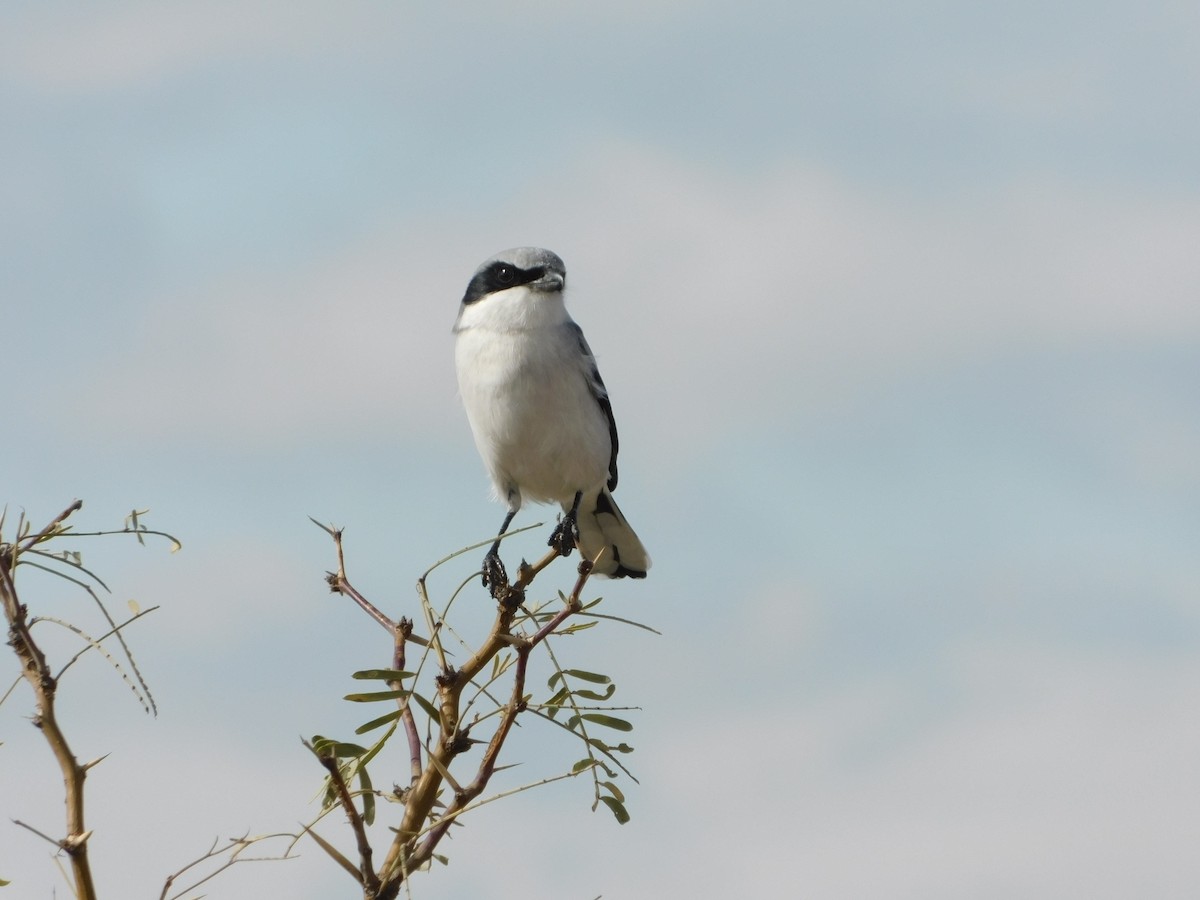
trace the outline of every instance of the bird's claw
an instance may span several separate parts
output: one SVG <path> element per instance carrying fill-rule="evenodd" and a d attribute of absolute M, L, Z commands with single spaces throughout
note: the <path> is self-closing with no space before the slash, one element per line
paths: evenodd
<path fill-rule="evenodd" d="M 482 569 L 482 582 L 484 586 L 489 588 L 493 599 L 497 599 L 508 587 L 508 579 L 507 572 L 497 552 L 492 552 L 485 557 Z"/>
<path fill-rule="evenodd" d="M 578 544 L 578 529 L 576 520 L 574 516 L 567 514 L 560 521 L 549 538 L 548 545 L 557 551 L 560 556 L 567 557 Z"/>

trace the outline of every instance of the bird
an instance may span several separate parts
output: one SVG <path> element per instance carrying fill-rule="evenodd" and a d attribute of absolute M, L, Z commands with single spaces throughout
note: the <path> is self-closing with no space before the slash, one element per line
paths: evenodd
<path fill-rule="evenodd" d="M 609 395 L 583 331 L 571 318 L 565 306 L 566 270 L 561 258 L 546 248 L 520 247 L 499 252 L 479 265 L 465 290 L 454 326 L 457 384 L 478 451 L 489 474 L 497 499 L 507 504 L 507 513 L 482 567 L 482 581 L 496 597 L 507 585 L 507 575 L 499 556 L 500 541 L 525 501 L 559 504 L 563 513 L 547 544 L 566 557 L 576 545 L 583 559 L 596 561 L 592 573 L 615 578 L 644 578 L 652 562 L 646 550 L 612 497 L 618 482 L 618 436 Z"/>

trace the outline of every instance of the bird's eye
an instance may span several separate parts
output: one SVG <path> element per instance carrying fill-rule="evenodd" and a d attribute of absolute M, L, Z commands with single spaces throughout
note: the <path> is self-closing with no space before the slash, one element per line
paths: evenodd
<path fill-rule="evenodd" d="M 497 281 L 501 284 L 511 284 L 515 279 L 515 271 L 513 267 L 505 265 L 501 265 L 497 270 L 495 276 Z"/>

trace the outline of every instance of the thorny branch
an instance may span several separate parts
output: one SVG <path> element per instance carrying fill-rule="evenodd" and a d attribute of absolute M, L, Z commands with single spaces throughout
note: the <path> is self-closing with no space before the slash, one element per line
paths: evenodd
<path fill-rule="evenodd" d="M 366 896 L 377 896 L 379 889 L 379 880 L 373 868 L 373 851 L 366 833 L 365 824 L 355 805 L 350 791 L 341 773 L 336 756 L 330 753 L 319 754 L 319 759 L 327 771 L 336 791 L 339 803 L 346 815 L 354 835 L 360 858 L 358 871 Z"/>
<path fill-rule="evenodd" d="M 516 666 L 512 691 L 497 728 L 485 751 L 475 778 L 469 785 L 455 792 L 454 799 L 440 819 L 428 832 L 414 855 L 419 864 L 432 857 L 434 850 L 458 815 L 483 792 L 495 771 L 500 752 L 518 715 L 526 710 L 525 693 L 526 672 L 530 653 L 568 618 L 581 610 L 580 596 L 593 567 L 593 562 L 586 561 L 580 565 L 580 575 L 563 609 L 552 618 L 531 638 L 516 645 Z M 469 683 L 468 678 L 462 685 Z"/>
<path fill-rule="evenodd" d="M 81 900 L 95 900 L 96 895 L 88 853 L 88 842 L 91 832 L 86 829 L 84 811 L 84 782 L 88 766 L 78 762 L 58 722 L 56 707 L 57 682 L 42 651 L 32 637 L 27 608 L 18 598 L 14 576 L 19 554 L 59 532 L 63 522 L 83 505 L 77 500 L 56 517 L 51 523 L 35 535 L 19 536 L 12 544 L 0 544 L 0 601 L 9 625 L 9 642 L 20 660 L 22 673 L 33 689 L 36 709 L 33 723 L 44 735 L 59 765 L 64 779 L 67 835 L 55 843 L 69 858 L 76 896 Z"/>
<path fill-rule="evenodd" d="M 411 697 L 398 680 L 387 683 L 398 694 L 403 726 L 409 746 L 412 779 L 408 788 L 400 793 L 405 807 L 398 829 L 377 875 L 370 870 L 371 855 L 363 823 L 335 760 L 322 759 L 356 839 L 360 860 L 359 878 L 367 900 L 394 900 L 409 875 L 431 861 L 440 841 L 468 806 L 482 794 L 498 767 L 500 753 L 518 716 L 526 710 L 525 679 L 529 656 L 534 649 L 583 608 L 580 597 L 595 563 L 584 559 L 579 565 L 579 576 L 562 609 L 545 621 L 530 638 L 513 632 L 521 614 L 530 615 L 523 606 L 525 591 L 537 576 L 560 555 L 554 549 L 533 565 L 522 562 L 516 580 L 501 591 L 494 625 L 478 649 L 457 669 L 447 662 L 441 646 L 441 622 L 434 619 L 425 589 L 427 571 L 418 582 L 431 634 L 427 641 L 412 634 L 412 621 L 393 622 L 353 587 L 346 575 L 341 530 L 318 524 L 333 538 L 338 562 L 337 571 L 326 575 L 331 591 L 347 596 L 394 636 L 393 666 L 404 671 L 407 645 L 412 643 L 434 652 L 438 663 L 436 710 L 437 734 L 427 747 L 422 743 L 409 704 Z M 512 689 L 472 780 L 465 785 L 456 784 L 448 769 L 455 758 L 475 744 L 461 721 L 463 691 L 504 649 L 514 650 L 516 659 Z M 453 793 L 450 803 L 430 822 L 443 785 L 448 783 Z M 327 843 L 314 835 L 320 844 L 328 849 Z"/>
<path fill-rule="evenodd" d="M 397 698 L 401 713 L 401 719 L 409 746 L 411 774 L 410 785 L 415 783 L 420 778 L 422 767 L 421 741 L 408 697 Z M 403 617 L 395 628 L 394 637 L 393 668 L 398 671 L 404 671 L 406 660 L 406 646 L 411 637 L 413 622 Z M 400 681 L 392 680 L 387 683 L 392 690 L 401 691 L 403 686 Z"/>
<path fill-rule="evenodd" d="M 180 549 L 178 540 L 164 532 L 148 529 L 137 520 L 142 513 L 134 510 L 123 529 L 76 533 L 66 522 L 83 504 L 76 500 L 41 530 L 34 533 L 22 514 L 12 542 L 0 541 L 0 600 L 9 628 L 9 644 L 20 659 L 22 676 L 33 688 L 35 707 L 33 723 L 45 736 L 63 775 L 67 816 L 67 834 L 58 840 L 21 821 L 15 823 L 59 848 L 69 859 L 73 883 L 72 894 L 80 900 L 94 900 L 96 893 L 88 852 L 88 842 L 92 832 L 86 829 L 84 815 L 84 785 L 86 774 L 105 757 L 81 763 L 77 760 L 59 724 L 56 705 L 59 684 L 67 671 L 90 649 L 103 654 L 130 686 L 148 712 L 154 711 L 154 701 L 122 634 L 126 627 L 158 607 L 139 611 L 118 625 L 91 584 L 108 589 L 99 576 L 82 565 L 79 554 L 71 551 L 51 552 L 41 546 L 68 534 L 71 538 L 132 534 L 142 544 L 146 535 L 168 538 L 173 549 Z M 68 621 L 46 616 L 30 617 L 28 609 L 19 599 L 14 575 L 19 564 L 55 574 L 86 591 L 100 610 L 110 629 L 94 638 Z M 208 852 L 167 878 L 160 897 L 166 900 L 181 897 L 237 863 L 287 858 L 299 835 L 268 835 L 236 838 L 220 849 L 215 842 Z M 56 673 L 51 671 L 48 660 L 34 638 L 31 629 L 40 622 L 59 624 L 77 635 L 86 644 L 60 667 Z M 284 856 L 248 856 L 244 853 L 259 842 L 280 836 L 293 838 Z M 171 896 L 170 891 L 179 878 L 204 863 L 221 860 L 210 873 L 200 874 L 191 886 Z M 101 646 L 110 637 L 118 643 L 135 680 L 126 675 L 120 663 Z M 0 511 L 0 531 L 6 515 Z"/>

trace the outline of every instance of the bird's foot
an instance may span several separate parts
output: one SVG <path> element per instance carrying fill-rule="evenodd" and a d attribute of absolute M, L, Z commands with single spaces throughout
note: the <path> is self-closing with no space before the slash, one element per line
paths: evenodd
<path fill-rule="evenodd" d="M 508 590 L 508 578 L 506 570 L 497 552 L 492 551 L 485 557 L 482 569 L 482 581 L 484 586 L 489 588 L 493 599 L 497 599 Z"/>
<path fill-rule="evenodd" d="M 575 514 L 567 513 L 562 518 L 550 536 L 548 546 L 556 550 L 560 556 L 567 557 L 578 544 L 578 529 Z"/>

